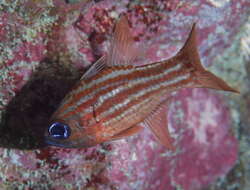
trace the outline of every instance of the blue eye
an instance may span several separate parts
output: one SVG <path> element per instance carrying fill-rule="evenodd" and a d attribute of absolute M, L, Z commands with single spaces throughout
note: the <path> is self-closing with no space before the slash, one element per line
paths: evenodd
<path fill-rule="evenodd" d="M 66 139 L 70 136 L 71 132 L 70 128 L 67 125 L 57 122 L 53 123 L 48 129 L 49 136 L 50 136 L 57 139 Z"/>

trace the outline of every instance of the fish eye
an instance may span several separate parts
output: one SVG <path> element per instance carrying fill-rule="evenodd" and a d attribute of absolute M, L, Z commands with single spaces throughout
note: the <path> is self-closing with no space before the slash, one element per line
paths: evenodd
<path fill-rule="evenodd" d="M 57 122 L 53 123 L 50 127 L 49 125 L 48 132 L 49 136 L 50 136 L 56 139 L 66 139 L 70 136 L 71 132 L 70 127 L 64 124 Z"/>

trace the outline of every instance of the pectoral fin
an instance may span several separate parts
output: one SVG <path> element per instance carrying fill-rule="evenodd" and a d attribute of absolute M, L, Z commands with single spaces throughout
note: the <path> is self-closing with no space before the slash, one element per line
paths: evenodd
<path fill-rule="evenodd" d="M 134 126 L 114 136 L 109 140 L 119 140 L 119 139 L 133 135 L 139 132 L 142 128 L 141 126 L 138 125 Z"/>

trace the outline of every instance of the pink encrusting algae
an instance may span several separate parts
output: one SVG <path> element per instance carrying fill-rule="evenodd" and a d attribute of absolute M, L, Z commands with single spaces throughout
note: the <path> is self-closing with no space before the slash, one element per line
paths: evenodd
<path fill-rule="evenodd" d="M 219 104 L 222 97 L 215 96 L 215 94 L 206 90 L 197 89 L 192 91 L 188 90 L 181 90 L 175 97 L 175 101 L 170 107 L 168 116 L 172 133 L 178 142 L 180 150 L 173 155 L 165 152 L 163 147 L 159 147 L 156 141 L 152 141 L 153 137 L 147 129 L 136 137 L 131 137 L 131 139 L 117 142 L 112 146 L 117 147 L 110 157 L 113 167 L 107 171 L 107 175 L 124 189 L 171 189 L 177 186 L 181 186 L 185 189 L 201 189 L 226 172 L 228 172 L 237 159 L 237 151 L 238 149 L 236 139 L 229 134 L 230 122 L 228 109 L 225 105 Z M 120 155 L 125 152 L 126 153 L 124 157 Z M 189 104 L 197 104 L 193 107 Z M 122 181 L 128 181 L 128 183 L 122 183 Z M 203 114 L 208 116 L 204 119 Z M 229 120 L 224 121 L 227 117 Z"/>
<path fill-rule="evenodd" d="M 60 88 L 56 86 L 51 87 L 43 78 L 35 81 L 42 87 L 50 87 L 46 92 L 43 88 L 37 99 L 41 102 L 37 108 L 32 110 L 32 114 L 25 117 L 18 125 L 14 121 L 13 126 L 19 128 L 22 123 L 25 134 L 25 127 L 36 120 L 42 121 L 48 119 L 56 107 L 53 102 L 44 101 L 47 97 L 55 101 L 57 105 L 61 101 L 55 98 L 62 98 L 66 91 L 62 89 L 64 84 L 69 90 L 72 84 L 65 79 L 76 80 L 80 75 L 75 68 L 83 68 L 91 64 L 106 51 L 115 21 L 121 13 L 127 13 L 135 40 L 144 43 L 148 48 L 146 60 L 155 61 L 172 56 L 180 47 L 183 43 L 193 22 L 197 22 L 199 31 L 198 40 L 198 48 L 204 65 L 212 65 L 215 57 L 232 44 L 232 38 L 236 33 L 238 28 L 244 23 L 247 16 L 247 1 L 224 1 L 220 3 L 210 0 L 188 1 L 156 1 L 130 2 L 102 1 L 94 5 L 88 10 L 80 10 L 72 8 L 69 14 L 64 11 L 73 5 L 58 1 L 54 5 L 46 1 L 38 3 L 42 7 L 47 7 L 44 13 L 35 17 L 25 17 L 21 14 L 24 9 L 20 9 L 28 2 L 32 2 L 27 0 L 22 3 L 0 2 L 0 25 L 1 51 L 4 47 L 4 54 L 0 53 L 1 70 L 0 83 L 1 87 L 0 111 L 4 111 L 15 95 L 29 79 L 30 75 L 35 72 L 44 58 L 49 61 L 45 68 L 53 67 L 52 73 L 50 69 L 43 70 L 44 76 L 51 77 L 51 81 L 62 79 L 66 83 L 60 83 Z M 168 116 L 171 135 L 177 148 L 177 153 L 168 152 L 154 140 L 153 136 L 146 128 L 139 134 L 122 140 L 86 149 L 67 149 L 50 147 L 33 150 L 18 150 L 5 148 L 6 142 L 0 150 L 1 160 L 0 174 L 1 188 L 6 189 L 22 188 L 31 189 L 129 189 L 173 189 L 181 187 L 185 189 L 202 189 L 215 181 L 218 177 L 226 175 L 236 162 L 238 149 L 237 142 L 230 130 L 233 119 L 231 115 L 232 111 L 223 95 L 210 90 L 189 90 L 185 89 L 174 95 L 174 100 L 170 105 Z M 64 75 L 64 68 L 71 68 L 71 74 Z M 49 112 L 38 112 L 41 107 Z M 31 133 L 33 138 L 32 145 L 37 133 Z M 23 103 L 20 110 L 25 109 L 27 105 Z M 17 33 L 15 26 L 22 26 Z M 33 147 L 24 143 L 23 148 Z M 72 77 L 72 73 L 77 73 L 77 77 Z M 26 112 L 14 115 L 18 119 L 18 115 L 22 115 Z M 43 29 L 37 32 L 37 26 Z M 21 138 L 19 144 L 26 139 Z M 4 10 L 6 6 L 10 8 Z M 50 106 L 46 109 L 45 105 Z"/>

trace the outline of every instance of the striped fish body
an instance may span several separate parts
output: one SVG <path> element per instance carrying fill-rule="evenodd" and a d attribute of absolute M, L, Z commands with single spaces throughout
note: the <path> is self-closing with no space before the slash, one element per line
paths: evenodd
<path fill-rule="evenodd" d="M 141 66 L 134 66 L 129 64 L 119 65 L 108 65 L 102 69 L 98 69 L 104 62 L 106 65 L 109 59 L 102 60 L 91 69 L 96 71 L 91 74 L 87 73 L 64 99 L 59 107 L 52 117 L 51 123 L 62 123 L 70 128 L 70 136 L 62 139 L 52 138 L 47 131 L 46 137 L 49 144 L 66 147 L 89 147 L 104 142 L 121 138 L 135 133 L 140 130 L 139 123 L 143 122 L 152 116 L 161 105 L 167 103 L 171 92 L 175 91 L 181 88 L 194 87 L 204 87 L 236 92 L 223 81 L 202 67 L 196 47 L 195 36 L 195 25 L 192 30 L 184 46 L 177 55 L 168 60 Z M 152 131 L 155 135 L 166 147 L 171 148 L 168 140 L 169 136 L 167 130 L 163 130 L 153 125 L 148 122 Z M 126 20 L 122 19 L 117 30 L 124 30 L 124 26 L 128 27 Z M 125 38 L 118 35 L 118 41 Z"/>
<path fill-rule="evenodd" d="M 75 123 L 79 128 L 79 134 L 75 133 L 75 137 L 70 137 L 75 139 L 83 133 L 82 129 L 90 135 L 95 144 L 112 139 L 116 135 L 134 126 L 145 119 L 148 115 L 154 111 L 165 98 L 161 98 L 174 90 L 187 86 L 193 81 L 189 70 L 186 70 L 181 63 L 175 62 L 167 64 L 163 62 L 158 63 L 152 64 L 140 67 L 133 67 L 129 66 L 125 67 L 115 66 L 114 67 L 105 69 L 94 77 L 86 81 L 80 81 L 78 85 L 67 96 L 55 114 L 53 120 L 58 120 L 71 125 Z"/>

